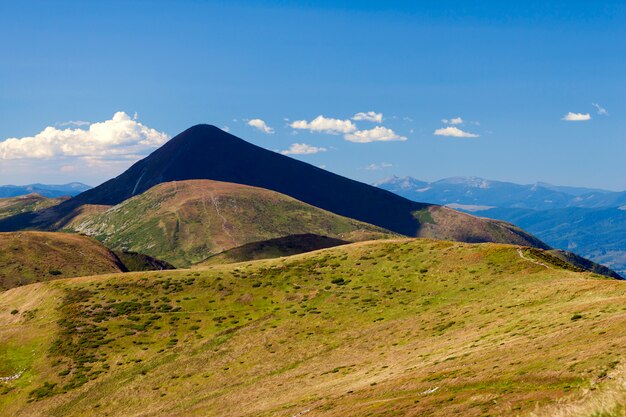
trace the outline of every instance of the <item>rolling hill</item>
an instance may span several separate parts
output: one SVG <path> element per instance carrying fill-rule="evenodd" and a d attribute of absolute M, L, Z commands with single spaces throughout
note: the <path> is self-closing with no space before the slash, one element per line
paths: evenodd
<path fill-rule="evenodd" d="M 67 199 L 67 197 L 49 198 L 36 194 L 28 194 L 17 197 L 5 198 L 0 198 L 0 219 L 2 219 L 18 215 L 24 213 L 30 213 L 42 210 L 59 204 Z"/>
<path fill-rule="evenodd" d="M 467 416 L 618 416 L 625 401 L 626 358 L 623 352 L 626 292 L 623 282 L 573 270 L 555 257 L 515 246 L 401 239 L 356 243 L 287 258 L 215 266 L 203 269 L 120 274 L 38 283 L 0 293 L 0 379 L 0 414 L 15 416 L 174 416 L 388 416 L 392 415 Z"/>
<path fill-rule="evenodd" d="M 0 290 L 11 288 L 36 282 L 52 280 L 58 278 L 121 272 L 128 271 L 116 255 L 95 240 L 87 237 L 72 234 L 48 232 L 15 232 L 13 233 L 0 233 Z"/>
<path fill-rule="evenodd" d="M 445 205 L 483 217 L 501 220 L 512 223 L 531 233 L 552 247 L 574 252 L 579 255 L 606 266 L 626 277 L 626 205 L 626 192 L 614 192 L 584 188 L 556 186 L 544 183 L 529 185 L 522 185 L 479 178 L 451 178 L 428 183 L 409 177 L 399 177 L 393 176 L 377 182 L 377 186 L 410 199 Z"/>
<path fill-rule="evenodd" d="M 278 192 L 327 211 L 374 225 L 408 236 L 422 236 L 421 229 L 425 224 L 436 218 L 427 212 L 431 205 L 414 202 L 384 190 L 351 180 L 274 152 L 263 149 L 210 125 L 197 125 L 179 134 L 149 156 L 138 162 L 122 174 L 55 207 L 49 209 L 44 213 L 29 213 L 0 220 L 0 230 L 9 231 L 27 228 L 54 229 L 62 228 L 72 221 L 72 215 L 84 205 L 115 205 L 144 192 L 161 183 L 194 179 L 207 179 L 258 187 Z M 519 243 L 524 240 L 527 245 L 546 247 L 535 238 L 501 222 L 492 222 L 488 220 L 474 221 L 483 224 L 481 228 L 465 227 L 466 216 L 461 214 L 454 221 L 455 212 L 446 212 L 445 217 L 449 225 L 455 225 L 453 231 L 448 227 L 437 228 L 431 222 L 428 233 L 430 237 L 447 238 L 470 242 L 487 241 L 506 243 Z M 513 234 L 517 236 L 513 242 L 507 238 Z M 438 235 L 439 228 L 447 233 Z"/>
<path fill-rule="evenodd" d="M 580 255 L 607 266 L 626 276 L 626 210 L 614 208 L 568 208 L 549 210 L 528 210 L 504 208 L 498 209 L 494 208 L 473 213 L 481 216 L 500 219 L 514 223 L 533 233 L 552 246 L 576 252 Z"/>
<path fill-rule="evenodd" d="M 359 233 L 365 233 L 367 238 L 376 234 L 389 237 L 395 235 L 386 230 L 328 212 L 273 191 L 237 184 L 205 180 L 187 180 L 160 184 L 99 214 L 84 217 L 67 225 L 69 229 L 95 237 L 110 248 L 144 253 L 169 262 L 178 267 L 191 265 L 219 252 L 249 243 L 296 234 L 310 233 L 348 240 L 359 238 Z"/>

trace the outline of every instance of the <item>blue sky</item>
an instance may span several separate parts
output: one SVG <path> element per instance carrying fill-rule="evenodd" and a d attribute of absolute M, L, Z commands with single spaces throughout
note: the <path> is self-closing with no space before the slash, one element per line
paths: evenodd
<path fill-rule="evenodd" d="M 94 185 L 115 175 L 168 138 L 194 124 L 207 123 L 229 128 L 231 133 L 269 149 L 283 151 L 295 144 L 307 144 L 293 149 L 319 152 L 292 156 L 366 183 L 396 173 L 430 181 L 449 176 L 475 176 L 526 183 L 540 182 L 626 190 L 626 136 L 624 132 L 626 84 L 626 2 L 388 1 L 384 2 L 312 1 L 36 1 L 0 2 L 0 183 L 83 181 Z M 310 122 L 319 116 L 344 122 L 345 131 L 315 131 Z M 383 114 L 380 121 L 351 120 L 358 112 Z M 248 125 L 253 119 L 261 119 L 274 133 Z M 90 122 L 71 126 L 69 121 Z"/>

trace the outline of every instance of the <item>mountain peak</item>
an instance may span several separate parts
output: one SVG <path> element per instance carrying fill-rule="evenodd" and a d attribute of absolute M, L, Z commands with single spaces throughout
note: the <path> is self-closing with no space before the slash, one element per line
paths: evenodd
<path fill-rule="evenodd" d="M 451 210 L 409 200 L 387 191 L 343 177 L 278 153 L 264 149 L 210 125 L 196 125 L 176 136 L 161 147 L 117 177 L 64 203 L 57 206 L 44 216 L 31 214 L 22 218 L 13 218 L 6 222 L 0 221 L 0 230 L 13 230 L 17 227 L 62 228 L 72 221 L 72 215 L 81 205 L 115 205 L 145 192 L 160 183 L 200 179 L 205 179 L 257 187 L 283 194 L 327 211 L 387 229 L 408 236 L 452 239 L 471 242 L 484 242 L 488 241 L 546 247 L 543 243 L 531 236 L 506 224 L 475 218 Z M 405 185 L 410 187 L 423 182 L 408 178 L 399 180 Z"/>

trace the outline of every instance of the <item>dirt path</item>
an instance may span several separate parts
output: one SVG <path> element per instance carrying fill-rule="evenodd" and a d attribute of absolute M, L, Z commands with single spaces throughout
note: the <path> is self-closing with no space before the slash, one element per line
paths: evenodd
<path fill-rule="evenodd" d="M 225 234 L 229 236 L 234 246 L 235 244 L 236 246 L 236 241 L 230 232 L 227 227 L 228 223 L 227 219 L 222 215 L 219 208 L 218 201 L 213 194 L 214 193 L 209 192 L 210 197 L 218 215 L 222 220 L 222 228 L 225 233 Z"/>
<path fill-rule="evenodd" d="M 528 261 L 537 265 L 542 266 L 548 269 L 554 269 L 554 268 L 548 265 L 537 260 L 526 257 L 523 252 L 522 248 L 517 248 L 517 251 L 521 259 Z"/>

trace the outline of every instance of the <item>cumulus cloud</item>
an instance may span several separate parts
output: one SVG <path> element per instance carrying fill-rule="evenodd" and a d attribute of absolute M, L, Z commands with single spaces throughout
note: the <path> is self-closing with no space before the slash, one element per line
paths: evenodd
<path fill-rule="evenodd" d="M 30 137 L 10 138 L 0 142 L 0 159 L 4 160 L 25 159 L 51 159 L 57 157 L 86 157 L 103 159 L 119 157 L 121 155 L 136 155 L 155 148 L 163 144 L 169 139 L 168 135 L 146 126 L 133 119 L 127 114 L 123 112 L 116 112 L 111 120 L 90 124 L 87 129 L 60 129 L 53 127 L 47 127 L 39 133 Z"/>
<path fill-rule="evenodd" d="M 460 129 L 452 126 L 447 127 L 434 130 L 434 135 L 438 136 L 442 136 L 462 138 L 476 138 L 480 135 L 467 132 Z"/>
<path fill-rule="evenodd" d="M 455 125 L 459 125 L 464 123 L 464 120 L 460 117 L 454 117 L 456 118 L 446 119 L 442 119 L 441 121 L 445 124 Z"/>
<path fill-rule="evenodd" d="M 359 121 L 367 121 L 377 123 L 382 123 L 383 119 L 383 114 L 381 113 L 377 113 L 373 111 L 368 111 L 370 112 L 360 112 L 355 114 L 352 118 L 352 120 Z"/>
<path fill-rule="evenodd" d="M 274 133 L 274 129 L 268 126 L 264 120 L 256 118 L 258 119 L 252 119 L 247 122 L 248 125 L 257 129 L 266 134 L 272 134 Z"/>
<path fill-rule="evenodd" d="M 562 119 L 562 120 L 567 121 L 587 121 L 591 119 L 591 115 L 588 113 L 578 113 L 568 112 Z"/>
<path fill-rule="evenodd" d="M 408 139 L 396 133 L 392 129 L 382 126 L 376 126 L 375 128 L 366 130 L 359 130 L 352 120 L 369 121 L 373 121 L 378 123 L 383 120 L 382 113 L 368 112 L 366 113 L 362 112 L 355 115 L 352 119 L 342 119 L 330 118 L 320 115 L 311 121 L 301 120 L 297 120 L 288 125 L 296 130 L 307 130 L 314 133 L 323 133 L 337 135 L 343 135 L 345 140 L 357 143 L 366 143 L 382 141 L 403 141 Z"/>
<path fill-rule="evenodd" d="M 598 115 L 601 115 L 608 116 L 609 114 L 607 110 L 597 103 L 592 103 L 592 104 L 596 109 Z"/>
<path fill-rule="evenodd" d="M 310 154 L 314 154 L 327 151 L 327 149 L 323 147 L 317 147 L 313 146 L 303 143 L 293 143 L 287 150 L 281 151 L 282 154 L 287 155 L 297 155 Z"/>
<path fill-rule="evenodd" d="M 332 118 L 327 118 L 322 115 L 320 115 L 309 122 L 305 120 L 297 120 L 291 123 L 289 126 L 294 129 L 308 130 L 312 132 L 320 132 L 332 134 L 344 134 L 356 131 L 357 129 L 355 125 L 352 121 Z"/>
<path fill-rule="evenodd" d="M 389 163 L 381 162 L 383 163 L 373 163 L 367 166 L 365 169 L 371 171 L 375 171 L 384 169 L 392 167 L 393 165 Z"/>
<path fill-rule="evenodd" d="M 392 129 L 380 126 L 367 130 L 361 130 L 346 134 L 344 138 L 349 141 L 359 143 L 366 143 L 382 141 L 404 141 L 408 139 L 404 136 L 397 135 Z"/>

